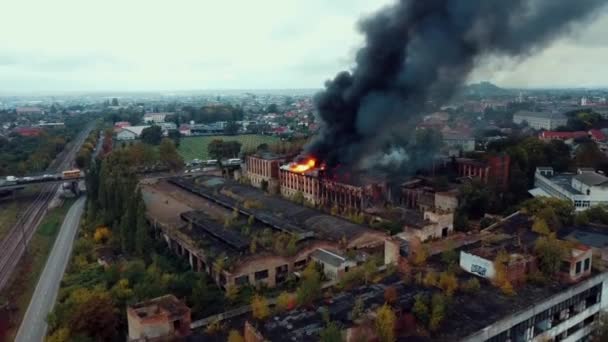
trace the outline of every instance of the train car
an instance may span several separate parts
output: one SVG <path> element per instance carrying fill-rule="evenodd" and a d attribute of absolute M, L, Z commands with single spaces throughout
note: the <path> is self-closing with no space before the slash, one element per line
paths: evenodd
<path fill-rule="evenodd" d="M 78 169 L 72 169 L 74 170 L 69 170 L 63 171 L 62 175 L 62 179 L 77 179 L 81 177 L 81 171 Z"/>

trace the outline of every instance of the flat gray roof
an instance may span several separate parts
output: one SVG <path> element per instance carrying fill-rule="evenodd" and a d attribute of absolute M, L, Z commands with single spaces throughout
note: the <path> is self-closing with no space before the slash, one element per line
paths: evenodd
<path fill-rule="evenodd" d="M 338 267 L 347 260 L 345 258 L 327 250 L 319 248 L 319 249 L 315 250 L 311 256 L 312 258 L 320 261 L 326 264 L 327 264 L 331 265 L 335 267 Z"/>
<path fill-rule="evenodd" d="M 595 186 L 602 185 L 608 182 L 608 177 L 606 177 L 600 174 L 593 172 L 585 172 L 583 173 L 575 176 L 574 178 L 579 181 L 586 185 L 591 186 Z"/>

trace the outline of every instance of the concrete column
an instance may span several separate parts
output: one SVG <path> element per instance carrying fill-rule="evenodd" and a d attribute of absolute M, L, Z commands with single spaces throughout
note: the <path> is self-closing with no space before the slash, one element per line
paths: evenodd
<path fill-rule="evenodd" d="M 276 286 L 276 268 L 274 267 L 272 267 L 268 269 L 268 276 L 267 280 L 268 286 L 272 288 Z"/>

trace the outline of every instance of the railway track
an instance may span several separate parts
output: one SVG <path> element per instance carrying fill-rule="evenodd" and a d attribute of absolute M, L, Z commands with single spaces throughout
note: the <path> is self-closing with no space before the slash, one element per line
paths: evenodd
<path fill-rule="evenodd" d="M 19 262 L 27 250 L 28 245 L 43 218 L 48 210 L 49 205 L 57 193 L 61 185 L 53 184 L 43 186 L 35 199 L 21 215 L 9 232 L 0 243 L 0 290 L 6 286 Z M 86 138 L 94 126 L 90 125 L 81 132 L 73 142 L 67 151 L 49 167 L 53 171 L 59 171 L 67 169 L 73 165 L 76 154 L 86 139 Z"/>

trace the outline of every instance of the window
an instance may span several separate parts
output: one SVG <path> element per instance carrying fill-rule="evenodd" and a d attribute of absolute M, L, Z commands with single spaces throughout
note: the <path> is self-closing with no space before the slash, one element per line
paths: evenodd
<path fill-rule="evenodd" d="M 255 281 L 260 280 L 268 278 L 268 270 L 265 270 L 261 271 L 255 272 Z"/>
<path fill-rule="evenodd" d="M 576 269 L 575 274 L 579 274 L 581 271 L 582 262 L 580 261 L 579 260 L 576 264 Z"/>
<path fill-rule="evenodd" d="M 238 285 L 244 285 L 248 283 L 249 282 L 248 275 L 242 275 L 244 276 L 240 276 L 236 278 L 235 279 L 235 284 Z"/>
<path fill-rule="evenodd" d="M 584 264 L 584 271 L 586 271 L 590 269 L 590 258 L 586 258 L 588 259 L 585 259 Z"/>

